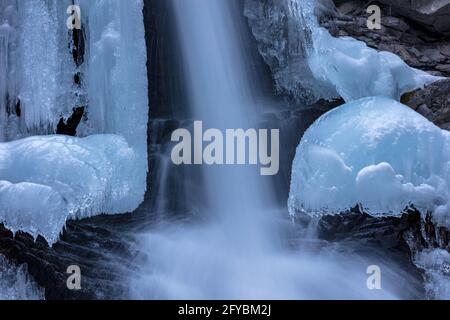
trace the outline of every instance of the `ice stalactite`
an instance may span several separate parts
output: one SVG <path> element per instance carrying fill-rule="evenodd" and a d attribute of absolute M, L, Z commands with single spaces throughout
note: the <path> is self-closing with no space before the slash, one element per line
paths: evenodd
<path fill-rule="evenodd" d="M 83 23 L 87 31 L 87 50 L 86 54 L 88 74 L 86 79 L 88 88 L 89 106 L 88 111 L 89 125 L 94 128 L 95 133 L 111 133 L 123 135 L 129 144 L 134 147 L 141 156 L 143 161 L 136 164 L 145 173 L 146 168 L 147 141 L 148 91 L 146 66 L 147 59 L 143 18 L 143 5 L 142 0 L 122 1 L 109 0 L 105 1 L 80 0 Z M 141 177 L 141 183 L 145 185 L 145 174 Z"/>
<path fill-rule="evenodd" d="M 0 16 L 0 63 L 5 67 L 0 70 L 0 141 L 9 141 L 0 144 L 0 221 L 14 231 L 23 230 L 35 236 L 41 234 L 51 244 L 55 242 L 67 219 L 84 217 L 105 213 L 114 214 L 134 211 L 143 200 L 146 189 L 148 98 L 146 64 L 147 59 L 143 18 L 143 0 L 124 1 L 30 0 L 17 1 L 3 0 L 0 4 L 2 10 Z M 74 30 L 67 28 L 68 7 L 74 3 L 81 7 L 82 29 Z M 55 132 L 79 136 L 77 137 L 53 136 Z"/>
<path fill-rule="evenodd" d="M 326 29 L 319 27 L 315 15 L 307 15 L 313 39 L 308 61 L 315 78 L 333 84 L 339 94 L 349 103 L 321 117 L 305 134 L 298 148 L 292 171 L 291 196 L 289 201 L 291 213 L 305 210 L 315 213 L 334 213 L 345 210 L 359 203 L 371 213 L 399 214 L 408 204 L 414 204 L 425 213 L 429 211 L 434 212 L 434 218 L 442 225 L 449 226 L 448 217 L 449 182 L 448 175 L 448 132 L 441 130 L 412 110 L 396 101 L 405 93 L 414 90 L 439 79 L 422 71 L 410 67 L 397 56 L 388 52 L 379 52 L 370 48 L 364 43 L 348 37 L 334 39 Z M 313 11 L 316 0 L 291 0 L 297 9 Z M 371 189 L 378 185 L 379 193 Z"/>
<path fill-rule="evenodd" d="M 5 0 L 0 3 L 0 64 L 2 65 L 0 77 L 0 141 L 9 141 L 36 134 L 53 134 L 60 118 L 70 113 L 71 107 L 72 76 L 75 65 L 70 60 L 67 48 L 68 38 L 68 31 L 66 25 L 61 23 L 66 17 L 65 11 L 70 1 L 47 0 L 35 1 L 28 0 L 18 1 Z"/>
<path fill-rule="evenodd" d="M 337 93 L 347 102 L 366 97 L 377 96 L 384 96 L 399 100 L 403 94 L 425 86 L 440 79 L 425 72 L 410 67 L 398 56 L 390 52 L 378 51 L 367 46 L 364 42 L 348 37 L 334 37 L 324 28 L 320 27 L 315 12 L 317 0 L 289 0 L 296 5 L 290 6 L 295 10 L 299 10 L 307 17 L 306 22 L 311 33 L 312 43 L 308 58 L 309 66 L 316 80 L 326 83 L 334 87 Z"/>
<path fill-rule="evenodd" d="M 54 133 L 57 124 L 61 116 L 66 116 L 71 110 L 72 75 L 75 67 L 70 58 L 68 47 L 69 30 L 64 22 L 67 18 L 66 10 L 71 1 L 49 0 L 44 1 L 26 0 L 20 2 L 19 10 L 20 24 L 20 38 L 19 51 L 21 63 L 21 67 L 18 73 L 18 80 L 20 87 L 19 95 L 23 112 L 21 118 L 29 135 Z"/>
<path fill-rule="evenodd" d="M 17 37 L 18 19 L 16 1 L 8 0 L 2 0 L 0 3 L 0 142 L 7 140 L 10 135 L 14 135 L 14 132 L 8 132 L 13 122 L 17 128 L 17 116 L 18 110 L 14 107 L 18 104 L 17 95 L 16 69 L 17 65 L 16 60 L 11 58 L 17 56 Z"/>

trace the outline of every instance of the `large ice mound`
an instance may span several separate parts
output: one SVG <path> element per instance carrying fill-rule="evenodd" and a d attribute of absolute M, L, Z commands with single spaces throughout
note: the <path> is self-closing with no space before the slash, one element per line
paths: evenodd
<path fill-rule="evenodd" d="M 141 203 L 142 191 L 140 185 L 141 168 L 135 165 L 137 158 L 136 152 L 130 148 L 124 138 L 116 135 L 95 135 L 85 138 L 78 138 L 63 136 L 39 136 L 7 143 L 0 143 L 0 220 L 12 231 L 26 231 L 34 236 L 43 235 L 50 244 L 55 243 L 68 218 L 81 218 L 104 213 L 115 214 L 133 211 Z"/>
<path fill-rule="evenodd" d="M 450 133 L 439 128 L 411 109 L 394 100 L 384 97 L 371 97 L 348 103 L 324 115 L 307 130 L 297 150 L 293 166 L 289 206 L 291 214 L 306 212 L 310 214 L 338 213 L 360 203 L 371 214 L 387 214 L 398 215 L 409 205 L 413 204 L 423 212 L 432 212 L 436 221 L 441 225 L 450 226 L 450 190 Z"/>

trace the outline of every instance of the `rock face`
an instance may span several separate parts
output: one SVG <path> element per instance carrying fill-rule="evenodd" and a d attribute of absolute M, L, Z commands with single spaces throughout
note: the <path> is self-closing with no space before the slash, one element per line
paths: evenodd
<path fill-rule="evenodd" d="M 14 235 L 0 224 L 0 253 L 19 265 L 26 264 L 29 273 L 35 280 L 37 284 L 45 289 L 45 299 L 113 299 L 119 296 L 126 296 L 126 288 L 120 285 L 120 272 L 114 266 L 118 259 L 125 261 L 131 260 L 133 250 L 119 237 L 122 236 L 109 226 L 113 221 L 101 218 L 76 222 L 70 222 L 60 241 L 51 248 L 43 238 L 39 237 L 36 241 L 30 236 L 24 233 Z M 66 272 L 68 267 L 74 265 L 79 266 L 81 271 L 81 290 L 69 290 L 66 283 L 69 276 Z M 117 223 L 125 218 L 114 217 Z"/>
<path fill-rule="evenodd" d="M 450 79 L 445 79 L 432 84 L 422 89 L 417 90 L 402 97 L 402 103 L 406 104 L 445 130 L 450 130 Z"/>
<path fill-rule="evenodd" d="M 398 13 L 403 16 L 409 17 L 409 19 L 418 23 L 427 29 L 432 32 L 444 34 L 450 34 L 450 22 L 449 18 L 450 12 L 450 0 L 417 0 L 413 1 L 407 0 L 378 0 L 383 4 L 391 6 Z"/>
<path fill-rule="evenodd" d="M 364 1 L 341 1 L 336 1 L 339 14 L 335 15 L 324 13 L 320 18 L 321 24 L 331 32 L 333 36 L 349 36 L 365 42 L 369 46 L 379 50 L 392 52 L 398 55 L 410 66 L 441 76 L 450 76 L 450 37 L 425 29 L 425 25 L 420 25 L 415 21 L 411 19 L 411 16 L 402 11 L 393 10 L 393 7 L 380 2 L 398 2 L 385 0 L 377 3 L 381 9 L 381 22 L 382 26 L 380 30 L 370 30 L 367 26 L 367 22 L 369 15 L 366 11 L 368 6 Z M 411 2 L 409 1 L 397 1 L 400 2 Z"/>
<path fill-rule="evenodd" d="M 408 296 L 401 298 L 410 299 L 422 299 L 425 295 L 423 281 L 423 271 L 417 268 L 413 263 L 411 258 L 414 253 L 410 248 L 406 238 L 409 236 L 417 237 L 416 233 L 408 233 L 409 230 L 418 231 L 411 216 L 414 213 L 405 213 L 401 218 L 391 217 L 377 218 L 361 212 L 357 207 L 350 211 L 336 216 L 327 216 L 321 219 L 318 225 L 318 233 L 319 237 L 328 241 L 337 242 L 341 242 L 348 246 L 353 248 L 358 253 L 366 255 L 372 255 L 375 262 L 379 263 L 385 260 L 391 260 L 401 266 L 406 278 L 412 281 L 407 285 L 413 287 L 413 292 Z M 406 277 L 406 275 L 413 277 Z"/>
<path fill-rule="evenodd" d="M 412 262 L 416 251 L 410 249 L 410 239 L 417 239 L 420 243 L 422 239 L 420 227 L 420 213 L 413 210 L 405 212 L 402 217 L 373 217 L 363 212 L 358 206 L 348 211 L 340 214 L 324 216 L 315 222 L 318 238 L 328 243 L 336 244 L 340 247 L 346 248 L 350 252 L 363 256 L 374 264 L 381 266 L 399 266 L 401 270 L 397 271 L 398 285 L 399 290 L 393 289 L 397 296 L 403 299 L 423 299 L 427 296 L 424 287 L 424 272 Z M 306 215 L 297 215 L 293 220 L 304 227 L 311 223 L 312 218 Z"/>

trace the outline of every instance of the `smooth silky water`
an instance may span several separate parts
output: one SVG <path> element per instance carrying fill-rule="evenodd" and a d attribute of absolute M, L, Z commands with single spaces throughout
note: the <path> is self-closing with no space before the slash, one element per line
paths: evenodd
<path fill-rule="evenodd" d="M 351 249 L 337 245 L 328 245 L 314 238 L 314 229 L 291 232 L 296 228 L 291 222 L 286 208 L 279 205 L 274 198 L 276 191 L 272 179 L 260 176 L 259 168 L 250 165 L 212 166 L 203 165 L 202 170 L 202 196 L 201 218 L 178 222 L 162 217 L 150 231 L 136 235 L 140 250 L 146 255 L 137 270 L 129 276 L 131 297 L 139 299 L 326 299 L 392 299 L 401 298 L 400 292 L 409 291 L 408 287 L 399 288 L 397 284 L 409 282 L 404 273 L 400 276 L 400 266 L 383 265 L 383 290 L 368 290 L 366 268 L 374 263 L 368 258 L 353 254 Z M 247 71 L 248 57 L 239 40 L 241 31 L 235 17 L 239 15 L 232 1 L 220 0 L 170 0 L 176 17 L 176 23 L 183 56 L 185 80 L 190 96 L 185 106 L 190 108 L 194 119 L 203 121 L 203 129 L 214 128 L 222 129 L 257 128 L 262 109 L 259 104 L 261 99 L 251 91 L 260 80 Z M 166 162 L 163 170 L 169 170 Z M 163 191 L 160 196 L 169 197 Z M 293 234 L 302 235 L 293 238 Z"/>

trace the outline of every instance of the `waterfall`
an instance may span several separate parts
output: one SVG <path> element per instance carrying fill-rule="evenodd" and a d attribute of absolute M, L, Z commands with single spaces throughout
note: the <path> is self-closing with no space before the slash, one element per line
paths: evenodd
<path fill-rule="evenodd" d="M 202 120 L 204 128 L 217 128 L 221 130 L 241 128 L 245 129 L 254 128 L 258 124 L 250 117 L 258 112 L 257 103 L 252 97 L 250 84 L 252 80 L 245 75 L 245 57 L 239 42 L 239 32 L 233 18 L 232 6 L 225 1 L 215 0 L 195 0 L 191 1 L 173 0 L 186 70 L 186 81 L 190 93 L 188 103 L 196 120 Z M 270 212 L 270 198 L 272 193 L 266 179 L 259 178 L 257 170 L 248 166 L 234 166 L 203 166 L 207 196 L 209 203 L 208 211 L 212 213 L 226 225 L 230 241 L 238 239 L 247 245 L 250 239 L 259 244 L 267 236 L 261 235 L 268 227 L 260 218 L 262 212 Z"/>
<path fill-rule="evenodd" d="M 339 245 L 328 246 L 316 239 L 306 236 L 310 230 L 300 230 L 301 236 L 294 236 L 286 207 L 277 207 L 273 196 L 276 190 L 272 189 L 271 180 L 258 176 L 258 170 L 251 166 L 205 166 L 201 166 L 204 198 L 201 215 L 179 221 L 161 218 L 151 231 L 142 232 L 136 236 L 141 250 L 145 255 L 136 271 L 129 275 L 131 297 L 137 299 L 272 299 L 350 298 L 387 299 L 397 298 L 409 290 L 404 288 L 402 293 L 395 291 L 394 279 L 400 271 L 397 266 L 383 265 L 390 272 L 386 276 L 386 287 L 384 291 L 368 291 L 366 269 L 371 264 L 369 258 L 360 256 L 345 248 L 338 249 Z M 236 2 L 219 0 L 170 0 L 174 12 L 184 68 L 180 73 L 184 75 L 188 94 L 186 106 L 190 108 L 193 119 L 203 122 L 203 128 L 229 129 L 257 127 L 262 111 L 251 88 L 258 88 L 259 79 L 246 71 L 250 62 L 239 40 L 241 31 L 236 22 Z M 166 192 L 160 192 L 160 196 L 167 196 Z M 168 176 L 165 171 L 161 176 Z"/>

